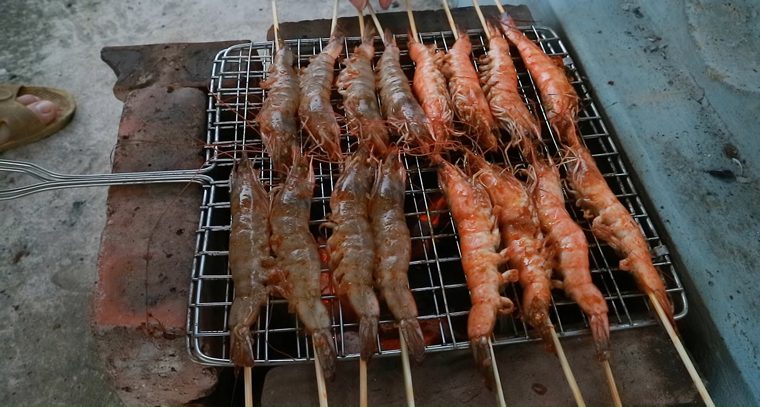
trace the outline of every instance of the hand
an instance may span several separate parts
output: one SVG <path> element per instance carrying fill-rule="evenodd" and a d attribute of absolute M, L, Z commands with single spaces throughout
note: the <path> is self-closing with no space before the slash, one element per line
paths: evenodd
<path fill-rule="evenodd" d="M 358 9 L 363 11 L 366 7 L 369 0 L 350 0 L 353 5 Z M 389 7 L 392 2 L 392 0 L 378 0 L 379 2 L 380 7 L 385 10 Z"/>

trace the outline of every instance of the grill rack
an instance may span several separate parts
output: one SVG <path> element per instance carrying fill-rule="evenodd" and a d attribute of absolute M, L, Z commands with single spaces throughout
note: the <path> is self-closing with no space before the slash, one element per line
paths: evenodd
<path fill-rule="evenodd" d="M 193 360 L 205 365 L 232 366 L 229 357 L 227 318 L 233 295 L 232 281 L 227 268 L 227 252 L 230 224 L 228 179 L 233 164 L 243 148 L 260 152 L 249 155 L 260 172 L 261 180 L 269 187 L 283 181 L 275 176 L 253 123 L 265 95 L 258 83 L 265 78 L 274 50 L 271 41 L 236 45 L 219 52 L 213 62 L 208 109 L 206 164 L 212 167 L 209 174 L 215 181 L 203 189 L 189 302 L 187 340 Z M 435 170 L 419 157 L 403 156 L 408 171 L 405 210 L 412 235 L 414 252 L 409 271 L 410 284 L 419 308 L 419 319 L 429 343 L 425 351 L 441 351 L 467 348 L 466 321 L 470 304 L 460 260 L 456 231 L 437 184 Z M 562 58 L 582 104 L 579 119 L 580 133 L 613 191 L 632 214 L 644 233 L 675 306 L 675 319 L 686 316 L 688 307 L 684 290 L 672 263 L 668 250 L 654 226 L 624 164 L 621 154 L 563 42 L 554 31 L 546 27 L 530 26 L 521 28 L 527 36 L 538 43 L 548 55 Z M 614 331 L 656 324 L 656 320 L 644 294 L 638 290 L 629 274 L 617 268 L 618 259 L 611 248 L 595 238 L 579 210 L 568 205 L 568 210 L 587 233 L 593 281 L 605 296 L 609 309 L 610 329 Z M 254 330 L 256 364 L 271 365 L 307 361 L 313 357 L 311 345 L 295 315 L 288 313 L 286 300 L 270 297 Z M 314 162 L 316 181 L 310 225 L 323 250 L 328 231 L 318 227 L 328 218 L 330 189 L 340 173 L 338 164 Z M 332 330 L 339 358 L 358 357 L 357 325 L 344 304 L 332 295 L 324 295 L 323 300 L 333 317 Z M 577 305 L 555 289 L 550 312 L 559 336 L 581 335 L 589 332 L 585 316 Z M 544 141 L 550 154 L 556 154 L 559 148 L 558 139 L 547 124 L 545 112 L 532 79 L 513 48 L 512 53 L 524 99 L 542 121 Z M 516 314 L 498 319 L 493 340 L 494 346 L 537 340 L 537 336 Z M 377 348 L 381 356 L 399 353 L 397 335 L 392 316 L 382 304 Z M 328 38 L 286 40 L 295 54 L 297 67 L 301 68 L 326 45 Z M 421 41 L 447 51 L 454 41 L 452 32 L 420 33 Z M 473 46 L 473 62 L 487 51 L 487 40 L 482 30 L 469 30 Z M 397 35 L 396 39 L 401 51 L 401 64 L 410 79 L 413 72 L 413 65 L 406 50 L 406 35 Z M 351 153 L 356 142 L 342 123 L 343 150 Z M 510 284 L 504 293 L 520 307 L 520 288 Z M 345 39 L 343 58 L 361 41 L 356 36 Z M 333 91 L 332 101 L 337 114 L 342 114 L 340 96 Z M 382 44 L 376 40 L 376 61 L 383 49 Z"/>

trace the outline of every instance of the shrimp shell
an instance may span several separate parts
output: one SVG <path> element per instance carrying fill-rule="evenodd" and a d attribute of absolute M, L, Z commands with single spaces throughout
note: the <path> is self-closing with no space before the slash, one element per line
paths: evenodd
<path fill-rule="evenodd" d="M 344 61 L 345 67 L 338 76 L 336 85 L 339 93 L 343 96 L 344 106 L 349 131 L 363 141 L 370 142 L 374 150 L 382 156 L 385 155 L 389 141 L 389 134 L 382 117 L 375 92 L 375 78 L 371 63 L 374 56 L 374 47 L 373 42 L 374 30 L 367 29 L 360 45 L 356 47 L 352 55 Z"/>
<path fill-rule="evenodd" d="M 407 273 L 411 256 L 411 239 L 404 212 L 405 186 L 407 173 L 396 149 L 388 155 L 379 167 L 373 188 L 370 203 L 370 215 L 374 237 L 376 242 L 375 284 L 398 323 L 411 355 L 417 362 L 421 362 L 424 356 L 425 346 L 424 340 L 417 317 L 418 315 L 416 303 L 409 286 Z"/>
<path fill-rule="evenodd" d="M 325 376 L 329 380 L 334 376 L 336 355 L 331 332 L 331 320 L 327 309 L 321 300 L 320 276 L 321 270 L 320 256 L 317 243 L 309 228 L 310 210 L 315 181 L 313 169 L 305 157 L 295 158 L 284 185 L 275 193 L 272 203 L 270 222 L 272 234 L 270 242 L 277 261 L 278 272 L 284 274 L 277 291 L 288 300 L 289 311 L 296 314 L 305 327 L 307 334 L 311 335 Z"/>
<path fill-rule="evenodd" d="M 480 85 L 478 75 L 470 60 L 472 45 L 467 34 L 462 32 L 454 45 L 445 56 L 442 71 L 448 80 L 449 92 L 451 96 L 454 110 L 459 119 L 466 125 L 469 131 L 476 137 L 479 147 L 485 151 L 498 148 L 497 127 L 484 92 Z"/>
<path fill-rule="evenodd" d="M 361 344 L 361 359 L 368 360 L 376 350 L 377 325 L 379 316 L 379 304 L 373 288 L 373 274 L 375 258 L 375 244 L 368 215 L 369 197 L 374 169 L 368 164 L 369 154 L 366 148 L 361 148 L 351 157 L 347 158 L 344 170 L 335 184 L 330 200 L 332 233 L 327 242 L 330 254 L 330 269 L 332 270 L 336 293 L 340 298 L 346 298 L 360 319 L 359 333 Z"/>
<path fill-rule="evenodd" d="M 298 112 L 300 120 L 316 144 L 324 150 L 331 161 L 340 161 L 341 157 L 340 140 L 340 128 L 337 122 L 335 113 L 330 102 L 330 98 L 334 75 L 334 67 L 337 57 L 341 54 L 343 45 L 343 36 L 335 33 L 321 53 L 312 58 L 309 64 L 304 70 L 300 78 L 301 99 Z"/>
<path fill-rule="evenodd" d="M 408 44 L 409 54 L 416 66 L 413 78 L 413 90 L 431 125 L 433 135 L 437 143 L 444 144 L 454 132 L 453 122 L 454 116 L 451 100 L 448 92 L 446 80 L 440 69 L 443 59 L 443 53 L 436 53 L 433 45 L 427 46 L 417 41 L 410 35 Z"/>
<path fill-rule="evenodd" d="M 233 365 L 250 367 L 254 365 L 253 340 L 249 328 L 257 321 L 261 307 L 266 303 L 269 293 L 267 285 L 274 262 L 270 254 L 268 213 L 269 209 L 269 198 L 246 154 L 244 152 L 242 159 L 234 165 L 230 179 L 231 228 L 229 246 L 229 266 L 234 285 L 234 297 L 228 320 L 230 332 L 230 354 Z"/>
<path fill-rule="evenodd" d="M 298 129 L 297 114 L 300 96 L 298 77 L 293 67 L 294 57 L 291 49 L 283 44 L 275 55 L 274 60 L 270 67 L 267 79 L 261 83 L 262 89 L 266 90 L 267 94 L 262 107 L 255 120 L 259 125 L 263 142 L 272 160 L 275 169 L 286 174 L 292 159 L 291 150 L 298 145 Z"/>
<path fill-rule="evenodd" d="M 441 161 L 438 171 L 439 185 L 445 196 L 459 236 L 462 264 L 470 294 L 472 306 L 468 318 L 468 334 L 476 363 L 484 376 L 489 387 L 493 386 L 493 362 L 489 349 L 489 341 L 495 325 L 497 314 L 510 314 L 513 310 L 515 305 L 507 298 L 500 295 L 500 288 L 505 284 L 516 280 L 514 273 L 499 274 L 498 267 L 505 262 L 504 253 L 496 252 L 500 239 L 498 226 L 488 194 L 480 183 L 471 183 L 460 169 L 445 161 Z"/>
<path fill-rule="evenodd" d="M 434 143 L 432 127 L 423 109 L 414 97 L 406 75 L 402 69 L 399 61 L 400 51 L 390 31 L 386 30 L 385 35 L 385 49 L 378 62 L 376 75 L 377 79 L 377 86 L 382 103 L 383 112 L 389 125 L 400 137 L 400 141 L 418 146 L 424 154 L 429 154 Z"/>

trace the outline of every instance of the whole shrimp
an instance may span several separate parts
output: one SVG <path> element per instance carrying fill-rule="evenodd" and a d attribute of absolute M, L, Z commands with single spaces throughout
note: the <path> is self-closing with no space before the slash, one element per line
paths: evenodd
<path fill-rule="evenodd" d="M 402 334 L 414 359 L 419 362 L 424 358 L 425 344 L 418 320 L 417 306 L 409 286 L 407 274 L 411 255 L 411 240 L 404 213 L 405 183 L 407 174 L 397 150 L 393 149 L 378 168 L 370 200 L 369 212 L 376 245 L 375 284 L 398 323 Z"/>
<path fill-rule="evenodd" d="M 548 348 L 552 349 L 550 335 L 551 324 L 548 313 L 551 300 L 551 271 L 546 262 L 543 251 L 543 237 L 535 207 L 525 187 L 511 172 L 489 163 L 482 157 L 468 152 L 467 157 L 468 166 L 474 177 L 486 190 L 493 206 L 509 266 L 518 273 L 520 285 L 523 289 L 522 310 L 522 318 L 538 331 L 544 339 Z"/>
<path fill-rule="evenodd" d="M 506 39 L 501 36 L 497 28 L 489 23 L 487 27 L 490 33 L 488 54 L 482 58 L 480 68 L 480 79 L 492 113 L 501 128 L 509 132 L 511 136 L 510 146 L 518 146 L 525 137 L 533 136 L 537 139 L 540 135 L 540 127 L 536 118 L 527 108 L 518 90 L 518 76 L 509 49 L 509 45 Z"/>
<path fill-rule="evenodd" d="M 340 141 L 340 128 L 337 122 L 335 113 L 330 102 L 330 98 L 334 75 L 334 67 L 336 59 L 341 53 L 343 45 L 343 35 L 334 32 L 327 45 L 321 53 L 312 58 L 308 65 L 303 71 L 300 78 L 300 87 L 301 95 L 298 113 L 302 123 L 316 144 L 324 150 L 331 161 L 339 161 L 341 156 Z"/>
<path fill-rule="evenodd" d="M 653 264 L 647 242 L 640 228 L 626 208 L 621 203 L 610 189 L 587 149 L 581 145 L 566 147 L 566 151 L 569 158 L 567 176 L 573 193 L 576 198 L 576 205 L 582 209 L 585 217 L 591 221 L 591 229 L 593 234 L 610 245 L 623 259 L 619 263 L 619 268 L 632 273 L 640 289 L 647 294 L 652 293 L 672 322 L 673 308 L 662 279 Z"/>
<path fill-rule="evenodd" d="M 515 272 L 500 273 L 497 268 L 506 261 L 504 252 L 496 252 L 500 242 L 498 225 L 489 196 L 481 184 L 471 182 L 459 168 L 441 159 L 438 170 L 438 181 L 447 201 L 458 232 L 461 251 L 462 264 L 470 294 L 472 306 L 468 318 L 468 335 L 476 364 L 483 374 L 489 387 L 493 385 L 493 361 L 491 357 L 489 340 L 493 332 L 497 314 L 510 314 L 514 308 L 512 301 L 500 295 L 500 289 L 504 284 L 518 280 Z"/>
<path fill-rule="evenodd" d="M 578 97 L 573 87 L 567 79 L 564 66 L 561 61 L 546 55 L 539 46 L 528 38 L 520 31 L 516 27 L 510 16 L 505 12 L 500 21 L 502 29 L 507 37 L 517 48 L 527 68 L 540 91 L 543 106 L 546 110 L 547 118 L 554 129 L 560 131 L 568 126 L 574 127 L 578 111 Z M 573 145 L 578 140 L 571 140 Z"/>
<path fill-rule="evenodd" d="M 371 63 L 374 56 L 374 47 L 373 43 L 374 31 L 370 26 L 365 32 L 360 45 L 356 47 L 352 55 L 344 61 L 345 67 L 339 74 L 336 84 L 339 92 L 343 97 L 348 127 L 350 132 L 362 141 L 369 142 L 377 153 L 384 157 L 389 140 L 389 135 L 379 108 L 375 91 L 375 78 Z"/>
<path fill-rule="evenodd" d="M 261 83 L 261 88 L 268 92 L 260 111 L 256 117 L 256 121 L 259 125 L 263 142 L 272 160 L 275 170 L 286 174 L 290 165 L 292 148 L 298 144 L 298 133 L 297 114 L 300 97 L 298 77 L 293 66 L 294 58 L 291 50 L 281 42 L 269 69 L 267 79 Z"/>
<path fill-rule="evenodd" d="M 388 123 L 400 137 L 400 141 L 415 145 L 420 148 L 424 155 L 431 152 L 431 146 L 434 146 L 433 131 L 431 125 L 422 108 L 414 97 L 406 75 L 402 69 L 399 61 L 400 51 L 390 31 L 385 30 L 385 49 L 377 65 L 377 84 L 384 114 Z"/>
<path fill-rule="evenodd" d="M 315 181 L 314 172 L 308 160 L 304 157 L 295 158 L 284 185 L 276 191 L 272 203 L 270 220 L 271 228 L 271 246 L 276 258 L 278 273 L 282 273 L 283 277 L 277 285 L 279 293 L 288 300 L 290 312 L 294 312 L 305 327 L 307 334 L 311 335 L 325 376 L 329 381 L 334 375 L 336 355 L 331 333 L 331 320 L 327 310 L 321 299 L 320 279 L 321 265 L 317 242 L 309 229 L 310 210 Z"/>
<path fill-rule="evenodd" d="M 269 233 L 269 198 L 253 166 L 244 152 L 242 159 L 235 163 L 230 179 L 231 228 L 229 244 L 229 266 L 234 286 L 234 296 L 228 320 L 230 331 L 230 353 L 232 362 L 237 366 L 251 367 L 254 363 L 253 342 L 250 327 L 257 321 L 261 307 L 266 303 L 269 292 L 267 285 L 274 262 L 270 254 Z"/>
<path fill-rule="evenodd" d="M 334 186 L 330 200 L 331 215 L 329 227 L 332 227 L 332 233 L 327 242 L 330 255 L 329 266 L 332 271 L 336 293 L 340 298 L 346 298 L 360 320 L 359 333 L 361 344 L 361 359 L 368 360 L 376 350 L 376 341 L 379 306 L 373 287 L 373 272 L 375 260 L 375 245 L 368 215 L 370 191 L 374 170 L 369 163 L 368 148 L 360 148 L 353 156 L 348 158 L 342 173 Z"/>
<path fill-rule="evenodd" d="M 454 132 L 453 122 L 454 114 L 445 78 L 440 69 L 443 59 L 443 53 L 437 53 L 432 45 L 427 46 L 417 40 L 410 34 L 408 46 L 409 54 L 416 66 L 413 78 L 413 90 L 431 125 L 433 136 L 438 144 L 445 144 L 448 139 Z"/>
<path fill-rule="evenodd" d="M 544 159 L 534 159 L 531 163 L 533 183 L 530 188 L 545 239 L 546 255 L 559 277 L 559 281 L 555 280 L 554 285 L 564 290 L 568 297 L 575 301 L 587 316 L 598 356 L 603 359 L 607 358 L 609 335 L 608 308 L 604 296 L 592 282 L 588 256 L 588 245 L 584 232 L 574 221 L 567 212 L 560 182 L 560 176 L 556 167 Z M 530 155 L 536 157 L 535 153 Z"/>
<path fill-rule="evenodd" d="M 468 36 L 465 32 L 460 32 L 459 37 L 446 55 L 442 67 L 442 71 L 448 80 L 449 92 L 451 96 L 455 113 L 468 129 L 468 132 L 475 136 L 480 149 L 486 151 L 498 148 L 497 129 L 496 124 L 483 90 L 480 85 L 478 75 L 470 60 L 472 45 Z"/>

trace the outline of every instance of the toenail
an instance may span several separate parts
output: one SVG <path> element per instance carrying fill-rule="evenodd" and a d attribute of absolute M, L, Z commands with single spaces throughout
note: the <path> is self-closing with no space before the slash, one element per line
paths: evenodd
<path fill-rule="evenodd" d="M 41 114 L 47 114 L 52 112 L 55 108 L 55 104 L 49 101 L 44 101 L 44 100 L 34 104 L 32 107 L 32 109 Z"/>

